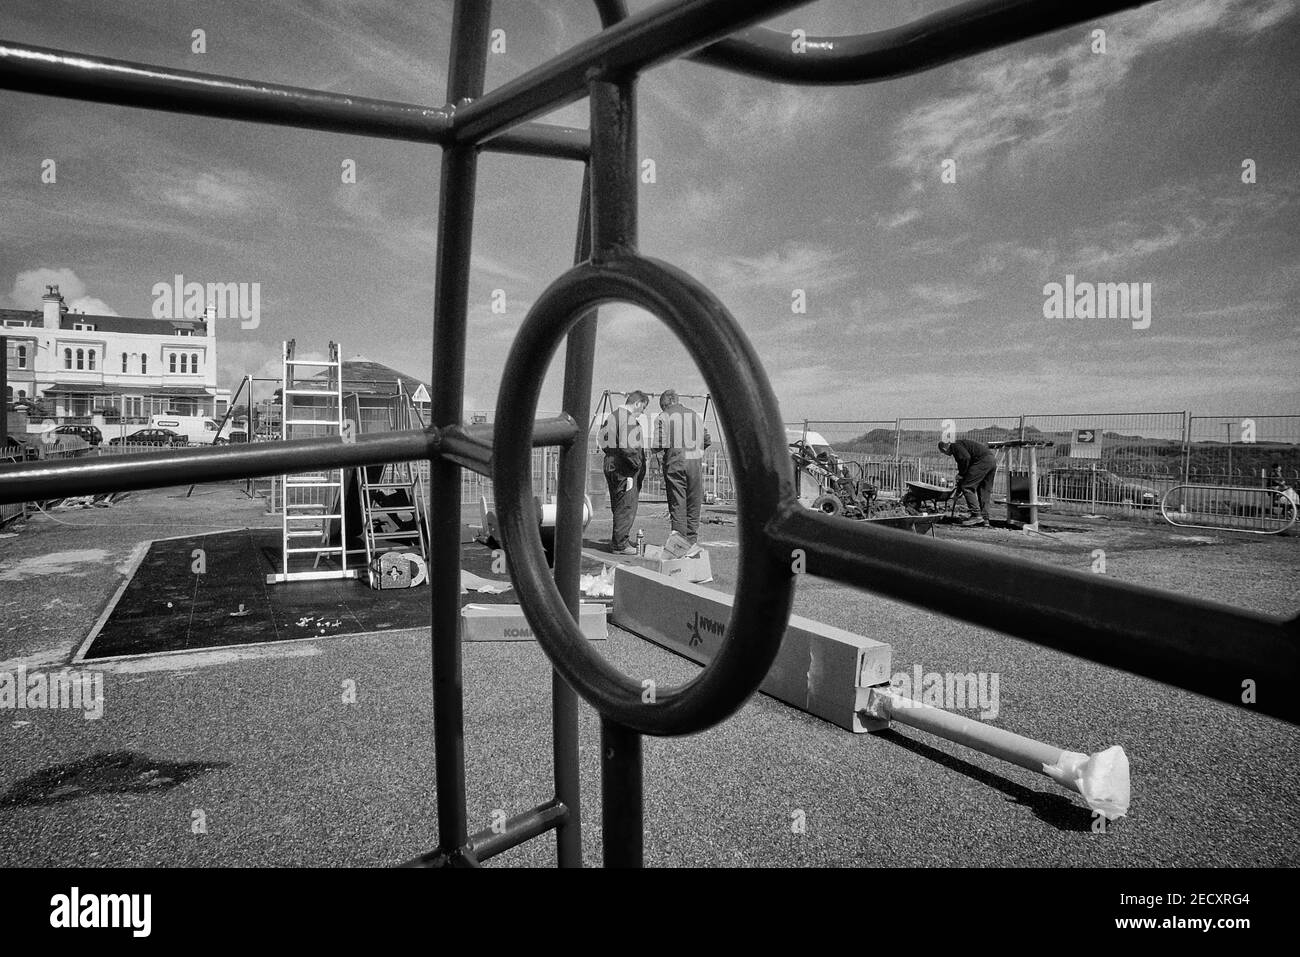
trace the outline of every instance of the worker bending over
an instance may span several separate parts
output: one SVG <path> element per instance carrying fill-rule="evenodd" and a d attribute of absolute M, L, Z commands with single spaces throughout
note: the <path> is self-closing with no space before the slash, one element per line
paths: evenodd
<path fill-rule="evenodd" d="M 938 446 L 940 451 L 954 458 L 957 466 L 957 486 L 964 497 L 971 517 L 961 523 L 962 527 L 990 527 L 989 504 L 997 468 L 996 456 L 989 447 L 975 440 L 962 438 L 952 442 L 940 442 Z"/>
<path fill-rule="evenodd" d="M 598 442 L 605 456 L 603 470 L 608 485 L 613 521 L 610 550 L 617 554 L 630 555 L 637 553 L 629 541 L 639 504 L 639 496 L 647 471 L 646 447 L 650 437 L 647 433 L 648 423 L 643 414 L 648 405 L 648 396 L 639 389 L 627 394 L 626 403 L 611 412 L 602 426 Z"/>

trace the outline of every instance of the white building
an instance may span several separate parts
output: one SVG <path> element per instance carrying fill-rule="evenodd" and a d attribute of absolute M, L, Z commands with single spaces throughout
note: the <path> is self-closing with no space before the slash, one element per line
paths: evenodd
<path fill-rule="evenodd" d="M 9 403 L 29 406 L 32 424 L 52 420 L 101 425 L 146 423 L 151 414 L 168 413 L 222 417 L 230 401 L 230 390 L 217 388 L 215 323 L 210 315 L 205 319 L 165 319 L 100 316 L 69 312 L 57 286 L 48 286 L 39 310 L 0 309 L 0 334 L 7 337 Z"/>

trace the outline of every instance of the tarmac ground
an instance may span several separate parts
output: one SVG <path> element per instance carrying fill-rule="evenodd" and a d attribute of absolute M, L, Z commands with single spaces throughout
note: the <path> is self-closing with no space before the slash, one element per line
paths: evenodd
<path fill-rule="evenodd" d="M 720 727 L 679 739 L 645 739 L 645 861 L 650 866 L 847 866 L 1256 867 L 1300 864 L 1300 750 L 1293 726 L 807 575 L 798 585 L 795 612 L 892 644 L 894 672 L 980 672 L 1000 677 L 996 726 L 1082 753 L 1122 744 L 1131 764 L 1133 788 L 1130 814 L 1099 833 L 1084 802 L 1047 779 L 906 727 L 857 736 L 760 694 Z M 102 716 L 71 709 L 4 709 L 0 720 L 0 866 L 386 866 L 408 860 L 437 846 L 429 629 L 418 628 L 89 662 L 71 672 L 102 679 Z M 0 672 L 55 673 L 67 668 L 122 583 L 137 549 L 151 540 L 204 531 L 279 525 L 234 484 L 138 492 L 110 507 L 49 512 L 0 530 Z M 1043 533 L 940 527 L 938 536 L 1087 571 L 1104 548 L 1108 575 L 1277 615 L 1296 614 L 1300 540 L 1063 516 L 1047 520 Z M 550 665 L 534 641 L 464 645 L 465 746 L 471 831 L 550 798 Z M 697 665 L 613 627 L 602 652 L 627 673 L 673 685 L 698 672 Z M 598 720 L 585 703 L 580 708 L 584 858 L 600 863 Z M 709 548 L 719 590 L 734 588 L 736 556 L 734 519 L 707 513 L 699 539 Z M 549 834 L 493 859 L 491 866 L 550 866 L 555 842 Z M 644 502 L 638 519 L 650 541 L 661 542 L 669 529 L 664 505 Z M 587 529 L 593 543 L 609 535 L 607 513 Z"/>

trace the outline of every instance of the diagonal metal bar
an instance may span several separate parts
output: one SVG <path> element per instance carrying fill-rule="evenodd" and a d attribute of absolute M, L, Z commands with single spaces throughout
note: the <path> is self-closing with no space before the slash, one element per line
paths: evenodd
<path fill-rule="evenodd" d="M 1041 645 L 1295 723 L 1300 723 L 1300 696 L 1294 692 L 1300 679 L 1300 619 L 1286 620 L 1116 580 L 980 550 L 972 562 L 972 548 L 824 515 L 792 502 L 767 526 L 774 552 L 789 562 L 796 548 L 804 551 L 806 573 L 836 580 Z M 1243 682 L 1256 682 L 1256 701 L 1243 703 Z"/>
<path fill-rule="evenodd" d="M 708 44 L 742 28 L 809 0 L 752 0 L 748 3 L 727 3 L 716 0 L 671 0 L 636 14 L 604 30 L 549 61 L 464 106 L 459 105 L 452 119 L 452 135 L 457 143 L 481 143 L 519 123 L 581 99 L 585 95 L 588 83 L 595 78 L 632 74 Z"/>
<path fill-rule="evenodd" d="M 237 78 L 179 70 L 9 42 L 0 39 L 0 89 L 162 111 L 440 145 L 449 142 L 451 111 L 444 107 L 431 107 Z M 585 160 L 589 149 L 586 130 L 531 123 L 496 139 L 489 148 L 497 152 Z"/>
<path fill-rule="evenodd" d="M 760 28 L 740 32 L 692 55 L 695 61 L 769 80 L 808 84 L 858 84 L 902 77 L 1112 13 L 1145 5 L 1155 0 L 1074 0 L 1068 3 L 1046 3 L 1041 0 L 973 0 L 921 18 L 899 27 L 856 36 L 804 36 L 801 51 L 796 53 L 791 34 Z"/>

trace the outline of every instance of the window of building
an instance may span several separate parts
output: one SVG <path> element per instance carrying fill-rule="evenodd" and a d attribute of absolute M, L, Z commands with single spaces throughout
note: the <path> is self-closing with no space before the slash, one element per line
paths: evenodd
<path fill-rule="evenodd" d="M 177 355 L 173 352 L 169 357 L 169 372 L 173 374 L 177 372 Z"/>
<path fill-rule="evenodd" d="M 121 372 L 125 374 L 128 372 L 128 354 L 124 351 L 121 355 Z"/>
<path fill-rule="evenodd" d="M 92 371 L 96 370 L 96 350 L 91 349 L 88 353 L 88 369 Z"/>
<path fill-rule="evenodd" d="M 97 327 L 93 323 L 76 322 L 73 326 L 74 331 L 95 331 Z"/>
<path fill-rule="evenodd" d="M 75 353 L 76 357 L 76 370 L 84 370 L 85 366 L 84 350 L 78 348 Z"/>
<path fill-rule="evenodd" d="M 7 319 L 3 321 L 3 327 L 16 328 L 28 327 L 31 324 L 26 320 Z"/>
<path fill-rule="evenodd" d="M 184 374 L 188 373 L 188 355 L 182 353 L 180 357 L 180 372 Z"/>
<path fill-rule="evenodd" d="M 71 349 L 65 349 L 64 356 L 65 369 L 69 370 L 73 368 L 73 357 Z"/>
<path fill-rule="evenodd" d="M 199 371 L 198 354 L 191 354 L 191 372 L 197 374 Z"/>
<path fill-rule="evenodd" d="M 26 399 L 28 394 L 25 390 L 19 390 L 17 394 L 20 401 Z"/>
<path fill-rule="evenodd" d="M 27 345 L 18 345 L 16 348 L 16 365 L 18 369 L 27 369 Z"/>
<path fill-rule="evenodd" d="M 147 356 L 142 353 L 140 358 L 141 368 L 141 374 L 147 374 L 147 367 L 148 363 Z"/>

